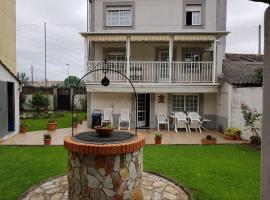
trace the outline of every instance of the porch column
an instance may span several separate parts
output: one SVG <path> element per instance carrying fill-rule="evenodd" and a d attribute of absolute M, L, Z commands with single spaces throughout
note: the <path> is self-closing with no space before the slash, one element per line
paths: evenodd
<path fill-rule="evenodd" d="M 213 61 L 212 76 L 212 82 L 215 83 L 216 83 L 216 75 L 217 61 L 217 41 L 215 38 L 213 46 Z"/>
<path fill-rule="evenodd" d="M 172 81 L 172 69 L 173 55 L 173 38 L 172 34 L 169 38 L 169 83 L 173 82 Z"/>
<path fill-rule="evenodd" d="M 85 63 L 84 68 L 84 73 L 87 73 L 88 69 L 88 65 L 89 55 L 89 43 L 87 38 L 84 38 L 84 51 L 85 49 L 84 55 L 84 59 Z"/>
<path fill-rule="evenodd" d="M 129 79 L 130 77 L 130 36 L 127 36 L 126 43 L 126 52 L 127 66 L 127 73 L 126 74 Z"/>
<path fill-rule="evenodd" d="M 265 45 L 264 70 L 263 91 L 263 120 L 262 141 L 262 160 L 261 181 L 261 200 L 269 200 L 270 198 L 270 159 L 269 155 L 270 151 L 270 136 L 269 132 L 270 126 L 270 8 L 269 6 L 265 14 Z"/>

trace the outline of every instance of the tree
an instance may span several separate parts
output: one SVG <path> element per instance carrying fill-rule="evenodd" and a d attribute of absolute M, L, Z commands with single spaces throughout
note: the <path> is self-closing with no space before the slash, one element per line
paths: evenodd
<path fill-rule="evenodd" d="M 48 109 L 49 103 L 49 98 L 43 94 L 39 92 L 40 93 L 35 93 L 32 95 L 32 99 L 30 103 L 31 103 L 32 108 L 38 112 L 38 113 L 43 109 Z"/>
<path fill-rule="evenodd" d="M 27 77 L 26 73 L 23 72 L 21 73 L 18 72 L 17 74 L 17 78 L 19 79 L 23 86 L 29 86 L 30 85 L 29 78 L 30 77 Z"/>
<path fill-rule="evenodd" d="M 78 77 L 74 76 L 70 76 L 64 80 L 64 83 L 66 87 L 72 87 L 70 86 L 75 87 L 77 83 L 78 83 L 80 79 Z M 85 82 L 81 81 L 78 86 L 83 87 L 84 87 L 84 83 Z"/>

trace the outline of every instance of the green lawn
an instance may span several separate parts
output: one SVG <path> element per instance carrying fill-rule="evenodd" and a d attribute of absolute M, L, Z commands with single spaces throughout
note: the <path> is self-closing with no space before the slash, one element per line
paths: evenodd
<path fill-rule="evenodd" d="M 209 146 L 194 146 L 190 145 L 182 146 L 151 146 L 147 145 L 144 150 L 144 166 L 145 170 L 156 172 L 168 177 L 183 185 L 192 191 L 196 200 L 259 200 L 260 152 L 246 146 L 235 145 Z M 15 200 L 25 191 L 30 187 L 49 177 L 65 173 L 66 169 L 66 153 L 63 147 L 1 147 L 0 148 L 0 200 Z"/>
<path fill-rule="evenodd" d="M 47 130 L 47 125 L 48 119 L 21 119 L 21 122 L 24 122 L 28 127 L 28 131 L 34 131 L 43 130 Z M 58 118 L 55 119 L 57 124 L 57 128 L 66 128 L 71 127 L 71 112 L 64 112 L 64 117 Z M 78 113 L 79 119 L 83 119 L 86 114 L 87 113 Z"/>

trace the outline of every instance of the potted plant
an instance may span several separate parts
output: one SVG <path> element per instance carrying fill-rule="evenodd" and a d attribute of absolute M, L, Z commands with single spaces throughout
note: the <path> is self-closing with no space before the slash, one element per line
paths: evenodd
<path fill-rule="evenodd" d="M 55 119 L 51 118 L 53 119 L 48 120 L 47 127 L 48 131 L 55 131 L 56 127 L 56 123 Z"/>
<path fill-rule="evenodd" d="M 162 136 L 161 132 L 160 131 L 156 131 L 158 132 L 155 132 L 155 144 L 161 144 Z"/>
<path fill-rule="evenodd" d="M 96 126 L 95 129 L 97 134 L 103 137 L 106 137 L 112 135 L 114 130 L 112 125 L 113 124 L 109 123 L 103 126 Z"/>
<path fill-rule="evenodd" d="M 20 126 L 20 133 L 25 133 L 29 130 L 27 128 L 28 126 L 24 123 L 26 122 L 22 122 L 22 124 Z"/>
<path fill-rule="evenodd" d="M 232 128 L 227 128 L 224 133 L 225 134 L 225 138 L 229 140 L 235 140 L 239 138 L 240 138 L 241 130 L 237 128 L 231 127 Z"/>
<path fill-rule="evenodd" d="M 44 145 L 51 145 L 51 135 L 47 133 L 46 133 L 43 135 Z"/>
<path fill-rule="evenodd" d="M 207 135 L 205 138 L 201 139 L 201 144 L 205 145 L 206 144 L 207 145 L 212 144 L 216 144 L 216 138 L 211 136 L 212 135 Z"/>

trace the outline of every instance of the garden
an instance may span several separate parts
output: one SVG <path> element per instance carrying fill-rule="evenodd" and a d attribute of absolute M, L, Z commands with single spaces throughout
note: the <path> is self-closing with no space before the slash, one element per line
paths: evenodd
<path fill-rule="evenodd" d="M 187 145 L 165 146 L 146 145 L 144 149 L 144 170 L 157 173 L 167 177 L 188 188 L 192 193 L 194 199 L 199 200 L 255 200 L 260 198 L 260 151 L 245 145 L 230 145 L 208 146 Z M 1 147 L 0 149 L 0 174 L 1 178 L 0 182 L 1 200 L 15 200 L 32 186 L 51 177 L 65 174 L 67 170 L 67 154 L 63 146 L 37 147 Z"/>
<path fill-rule="evenodd" d="M 33 131 L 46 130 L 53 131 L 57 128 L 66 128 L 71 127 L 71 121 L 72 117 L 71 112 L 65 111 L 67 112 L 54 111 L 49 109 L 50 107 L 49 97 L 41 93 L 36 93 L 32 95 L 32 99 L 27 101 L 23 100 L 24 107 L 28 107 L 26 111 L 21 112 L 20 117 L 21 124 L 20 127 L 20 131 L 21 133 Z M 73 117 L 74 125 L 75 127 L 83 122 L 86 118 L 86 113 L 82 111 L 77 113 Z"/>

